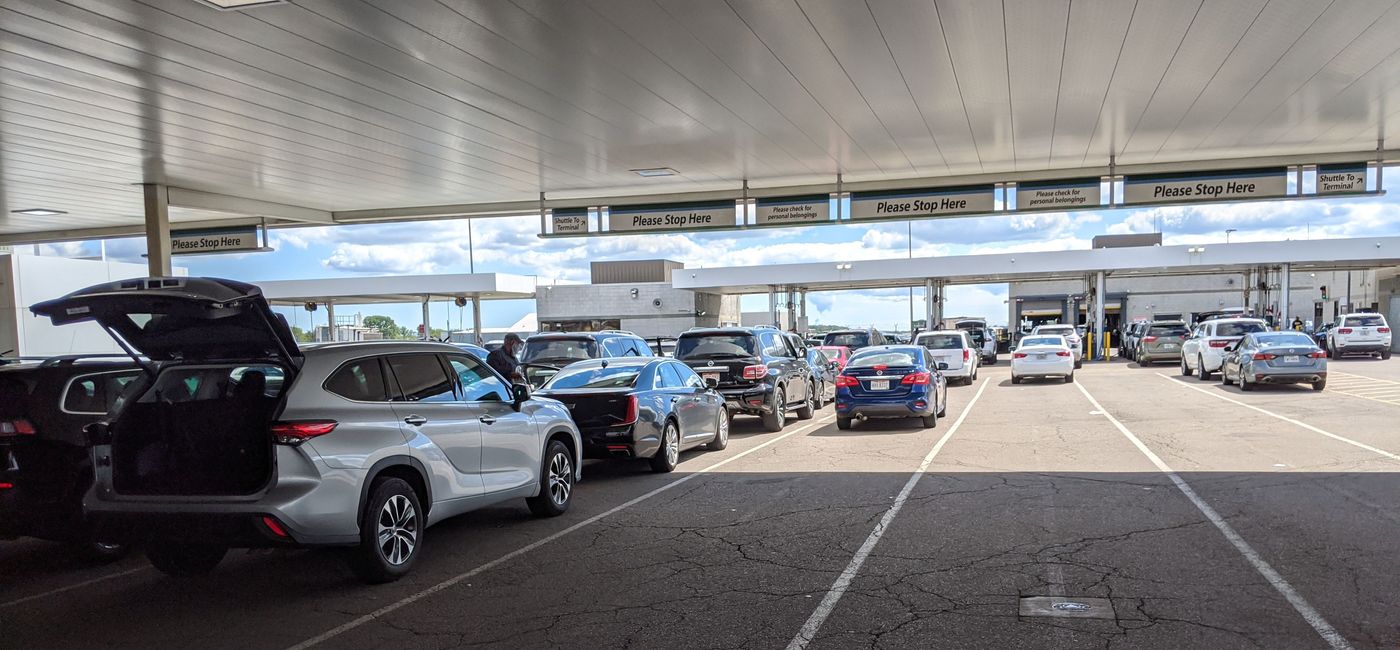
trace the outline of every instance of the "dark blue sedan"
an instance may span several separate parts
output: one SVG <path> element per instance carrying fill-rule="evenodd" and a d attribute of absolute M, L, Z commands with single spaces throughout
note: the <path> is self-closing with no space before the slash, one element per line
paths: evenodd
<path fill-rule="evenodd" d="M 946 409 L 947 381 L 921 346 L 900 345 L 862 348 L 850 358 L 844 369 L 836 378 L 836 421 L 839 429 L 849 429 L 856 420 L 883 418 L 919 418 L 924 427 L 933 427 Z"/>
<path fill-rule="evenodd" d="M 632 357 L 586 360 L 567 365 L 547 381 L 534 395 L 556 399 L 568 407 L 583 439 L 585 458 L 646 458 L 655 472 L 669 472 L 675 469 L 682 451 L 702 445 L 711 450 L 723 450 L 728 444 L 730 420 L 723 397 L 685 364 L 670 359 Z"/>

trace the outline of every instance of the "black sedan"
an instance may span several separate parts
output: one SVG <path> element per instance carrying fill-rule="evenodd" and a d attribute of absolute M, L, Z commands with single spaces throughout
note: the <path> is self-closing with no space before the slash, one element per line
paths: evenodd
<path fill-rule="evenodd" d="M 581 361 L 563 368 L 537 391 L 535 395 L 559 400 L 568 407 L 582 435 L 586 458 L 646 458 L 655 472 L 669 472 L 675 469 L 682 451 L 702 445 L 711 450 L 722 450 L 728 445 L 730 419 L 723 397 L 686 365 L 666 358 L 613 358 Z"/>

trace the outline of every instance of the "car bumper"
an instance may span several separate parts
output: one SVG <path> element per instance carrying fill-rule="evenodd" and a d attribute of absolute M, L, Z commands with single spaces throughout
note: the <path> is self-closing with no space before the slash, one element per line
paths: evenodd
<path fill-rule="evenodd" d="M 1388 341 L 1376 341 L 1374 342 L 1344 343 L 1340 343 L 1336 345 L 1335 350 L 1340 354 L 1365 354 L 1382 352 L 1391 349 L 1391 343 Z"/>
<path fill-rule="evenodd" d="M 583 443 L 584 457 L 590 459 L 637 458 L 649 458 L 655 455 L 660 446 L 660 440 L 658 435 L 644 434 L 638 435 L 633 426 L 592 430 L 588 429 L 581 431 Z"/>
<path fill-rule="evenodd" d="M 1179 348 L 1175 350 L 1153 350 L 1151 351 L 1145 350 L 1141 353 L 1140 358 L 1146 361 L 1165 361 L 1169 360 L 1174 361 L 1181 359 L 1181 352 Z"/>
<path fill-rule="evenodd" d="M 923 417 L 932 414 L 936 409 L 936 405 L 931 396 L 908 396 L 886 400 L 874 399 L 865 399 L 837 398 L 836 409 L 838 416 L 843 417 L 868 418 L 872 419 L 889 418 Z"/>
<path fill-rule="evenodd" d="M 1314 383 L 1327 380 L 1327 370 L 1295 370 L 1291 369 L 1285 370 L 1262 370 L 1255 369 L 1250 374 L 1254 383 L 1265 384 L 1281 384 Z"/>
<path fill-rule="evenodd" d="M 724 397 L 726 406 L 730 411 L 754 415 L 772 412 L 772 386 L 765 383 L 749 387 L 727 388 L 719 388 L 720 394 Z"/>

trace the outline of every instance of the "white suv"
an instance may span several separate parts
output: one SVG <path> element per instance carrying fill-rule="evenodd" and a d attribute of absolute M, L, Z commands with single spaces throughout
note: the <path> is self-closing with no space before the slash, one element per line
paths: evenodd
<path fill-rule="evenodd" d="M 1201 381 L 1210 380 L 1213 373 L 1221 369 L 1225 355 L 1226 347 L 1241 340 L 1247 334 L 1268 331 L 1267 323 L 1261 319 L 1249 318 L 1221 318 L 1202 322 L 1196 325 L 1191 334 L 1181 345 L 1181 373 L 1184 377 L 1195 373 Z"/>
<path fill-rule="evenodd" d="M 1379 353 L 1382 359 L 1389 359 L 1391 355 L 1392 334 L 1389 326 L 1383 315 L 1375 313 L 1356 313 L 1339 316 L 1327 336 L 1327 348 L 1331 359 L 1338 359 L 1347 354 L 1366 354 Z"/>

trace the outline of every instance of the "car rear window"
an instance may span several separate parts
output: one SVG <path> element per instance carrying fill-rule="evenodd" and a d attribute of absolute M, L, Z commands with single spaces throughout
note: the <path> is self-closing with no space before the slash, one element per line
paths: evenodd
<path fill-rule="evenodd" d="M 1215 335 L 1223 337 L 1236 336 L 1266 331 L 1263 323 L 1253 322 L 1227 322 L 1217 324 Z"/>
<path fill-rule="evenodd" d="M 1359 327 L 1377 327 L 1386 326 L 1383 317 L 1378 315 L 1349 316 L 1344 319 L 1344 326 Z"/>
<path fill-rule="evenodd" d="M 1293 332 L 1280 332 L 1278 333 L 1270 333 L 1258 334 L 1254 337 L 1263 345 L 1278 345 L 1311 346 L 1315 345 L 1313 339 L 1305 334 Z"/>
<path fill-rule="evenodd" d="M 1183 325 L 1173 325 L 1171 326 L 1153 326 L 1148 329 L 1147 334 L 1149 336 L 1167 337 L 1178 336 L 1184 336 L 1188 334 L 1188 329 Z"/>
<path fill-rule="evenodd" d="M 73 379 L 70 383 L 63 399 L 63 410 L 72 413 L 97 414 L 108 412 L 130 382 L 136 379 L 141 371 L 133 370 L 128 372 L 117 372 L 80 376 Z"/>
<path fill-rule="evenodd" d="M 870 367 L 878 365 L 893 366 L 909 366 L 918 365 L 918 361 L 912 353 L 900 351 L 876 351 L 862 354 L 858 353 L 852 357 L 848 363 L 847 367 Z"/>
<path fill-rule="evenodd" d="M 591 365 L 581 368 L 567 368 L 559 372 L 544 385 L 543 389 L 627 388 L 634 387 L 643 366 L 614 366 L 604 367 Z"/>
<path fill-rule="evenodd" d="M 1036 337 L 1028 337 L 1022 341 L 1021 347 L 1036 346 L 1066 346 L 1067 344 L 1062 336 L 1038 336 Z"/>
<path fill-rule="evenodd" d="M 747 334 L 734 334 L 717 333 L 713 334 L 682 335 L 676 342 L 675 358 L 680 359 L 711 358 L 730 358 L 751 357 L 756 355 L 756 338 Z"/>
<path fill-rule="evenodd" d="M 963 336 L 947 334 L 949 335 L 930 335 L 918 337 L 917 343 L 928 349 L 937 350 L 958 350 L 964 347 Z"/>
<path fill-rule="evenodd" d="M 521 356 L 521 363 L 527 363 L 543 360 L 585 360 L 599 357 L 599 348 L 596 341 L 588 337 L 577 338 L 556 338 L 536 339 L 527 341 Z"/>
<path fill-rule="evenodd" d="M 842 346 L 850 348 L 856 348 L 865 347 L 870 345 L 870 338 L 868 333 L 862 332 L 855 332 L 853 333 L 830 333 L 825 336 L 823 342 L 824 346 Z"/>

